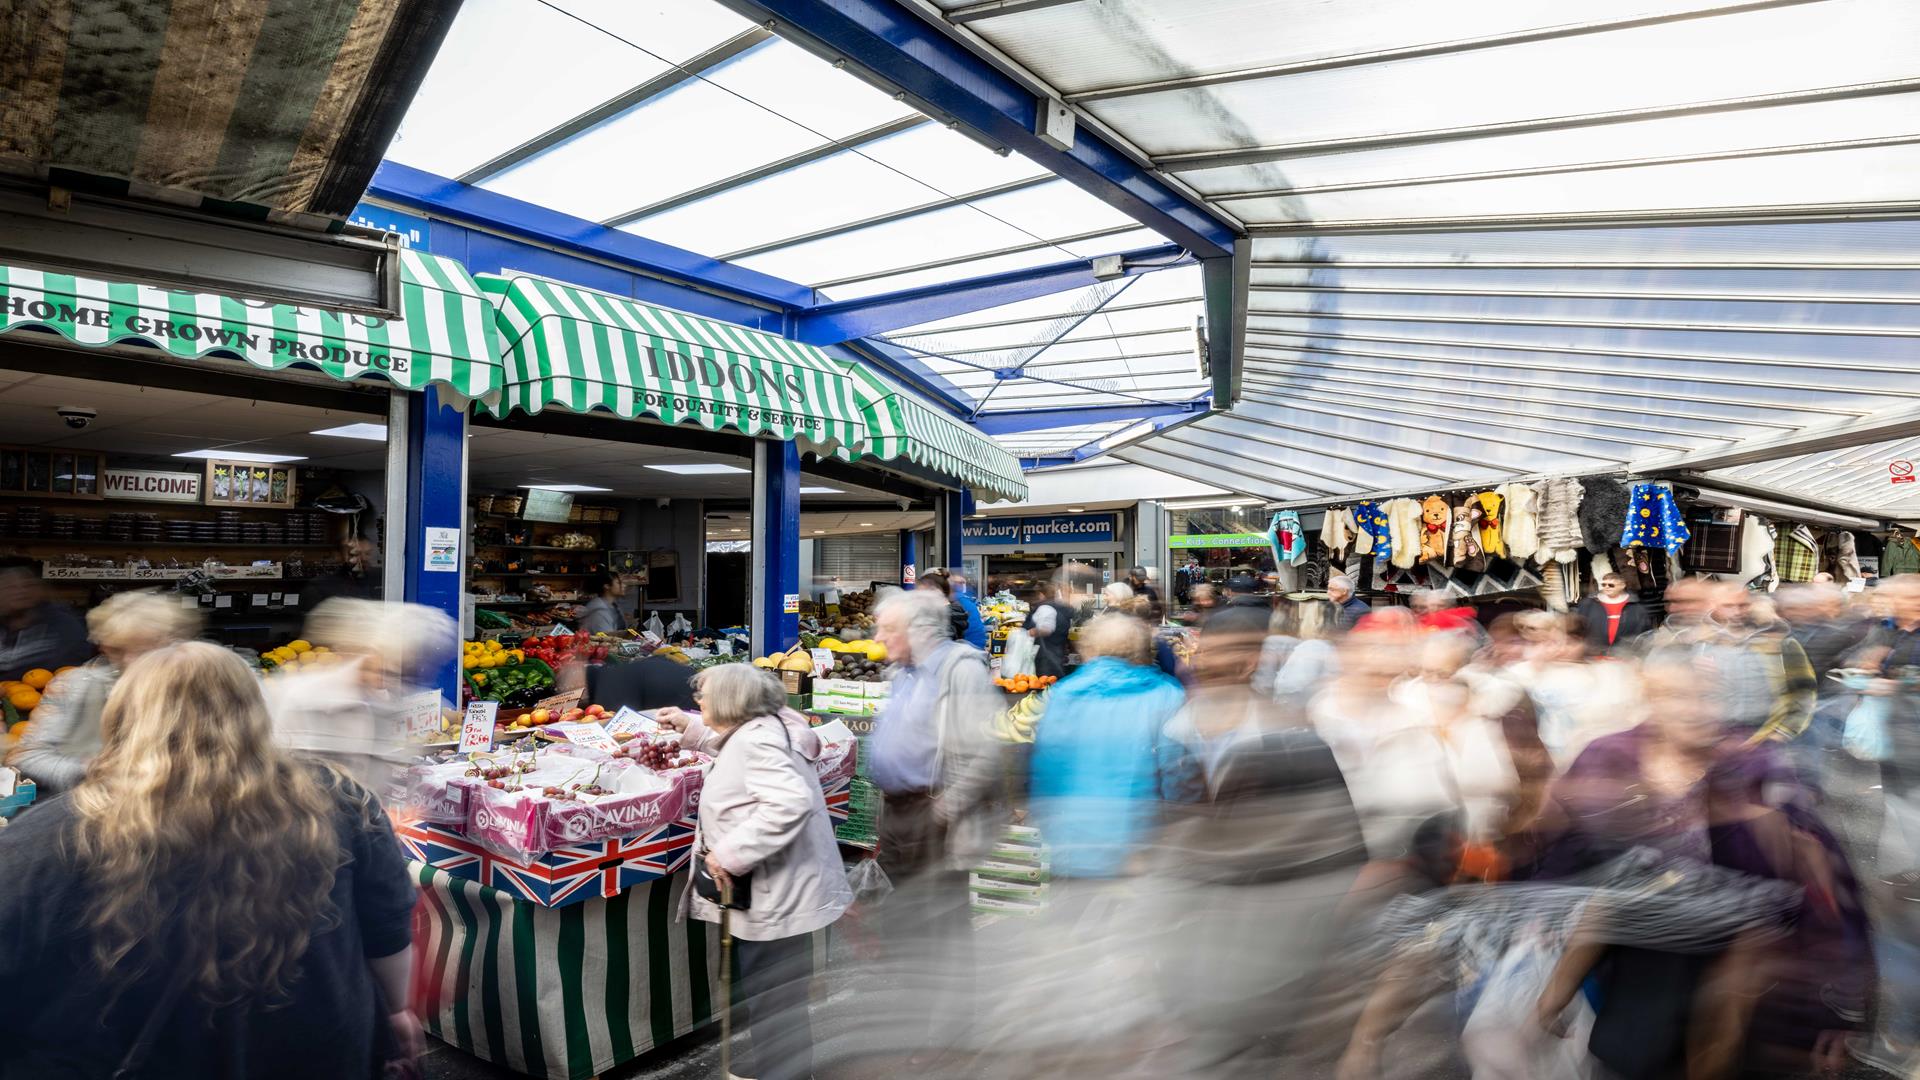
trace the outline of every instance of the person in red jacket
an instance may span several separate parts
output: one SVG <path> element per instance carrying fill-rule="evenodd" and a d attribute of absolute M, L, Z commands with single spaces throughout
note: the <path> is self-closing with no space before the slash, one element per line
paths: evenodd
<path fill-rule="evenodd" d="M 1581 600 L 1574 612 L 1584 623 L 1587 647 L 1593 656 L 1608 655 L 1630 646 L 1635 639 L 1654 628 L 1644 606 L 1627 589 L 1625 581 L 1619 574 L 1609 573 L 1601 578 L 1598 592 Z"/>

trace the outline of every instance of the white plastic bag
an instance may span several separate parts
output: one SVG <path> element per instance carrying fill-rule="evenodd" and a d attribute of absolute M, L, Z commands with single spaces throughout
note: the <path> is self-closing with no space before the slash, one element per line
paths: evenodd
<path fill-rule="evenodd" d="M 666 632 L 664 625 L 656 612 L 649 615 L 644 628 L 656 637 L 664 640 Z"/>
<path fill-rule="evenodd" d="M 895 889 L 876 858 L 865 858 L 858 861 L 848 872 L 848 884 L 856 903 L 869 907 L 878 906 Z"/>
<path fill-rule="evenodd" d="M 1002 678 L 1011 678 L 1022 674 L 1033 675 L 1037 673 L 1035 664 L 1037 652 L 1033 637 L 1024 627 L 1015 627 L 1008 635 L 999 673 Z"/>
<path fill-rule="evenodd" d="M 677 613 L 669 628 L 669 632 L 674 635 L 691 633 L 693 626 L 683 613 Z"/>

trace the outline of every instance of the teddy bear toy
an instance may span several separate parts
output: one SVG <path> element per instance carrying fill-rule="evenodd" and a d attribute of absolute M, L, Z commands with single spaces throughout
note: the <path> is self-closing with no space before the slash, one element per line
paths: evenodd
<path fill-rule="evenodd" d="M 1451 538 L 1451 508 L 1443 498 L 1435 495 L 1422 500 L 1420 544 L 1420 559 L 1424 562 L 1446 559 Z"/>

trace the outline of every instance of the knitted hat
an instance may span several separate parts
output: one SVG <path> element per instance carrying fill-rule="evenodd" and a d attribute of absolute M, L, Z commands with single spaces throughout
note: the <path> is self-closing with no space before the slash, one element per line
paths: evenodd
<path fill-rule="evenodd" d="M 1629 490 L 1617 480 L 1600 477 L 1589 477 L 1579 480 L 1584 493 L 1580 504 L 1578 514 L 1582 536 L 1588 551 L 1604 552 L 1618 546 L 1622 529 L 1626 520 L 1629 503 Z"/>

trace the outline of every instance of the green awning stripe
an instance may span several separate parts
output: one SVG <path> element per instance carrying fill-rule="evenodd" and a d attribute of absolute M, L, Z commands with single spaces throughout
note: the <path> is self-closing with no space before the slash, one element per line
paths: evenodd
<path fill-rule="evenodd" d="M 600 408 L 628 418 L 650 417 L 668 424 L 690 423 L 712 431 L 735 429 L 744 434 L 800 441 L 821 452 L 859 444 L 866 436 L 851 381 L 844 367 L 817 350 L 790 345 L 756 331 L 645 304 L 631 299 L 528 276 L 480 278 L 480 288 L 496 302 L 507 391 L 494 411 L 501 416 L 515 408 L 532 413 L 553 404 L 579 412 Z"/>
<path fill-rule="evenodd" d="M 218 351 L 271 371 L 302 364 L 344 381 L 375 374 L 411 391 L 439 383 L 462 397 L 491 399 L 501 388 L 502 366 L 491 305 L 464 267 L 450 260 L 407 251 L 401 253 L 400 318 L 394 319 L 88 278 L 22 267 L 0 266 L 0 333 L 35 327 L 55 332 L 78 346 L 99 347 L 130 341 L 148 342 L 176 358 L 193 360 Z"/>
<path fill-rule="evenodd" d="M 989 438 L 958 419 L 946 415 L 892 387 L 864 368 L 853 368 L 853 386 L 868 432 L 868 440 L 858 451 L 839 455 L 851 461 L 863 453 L 885 460 L 907 460 L 957 480 L 980 493 L 1003 499 L 1025 499 L 1027 489 L 1017 459 Z"/>

